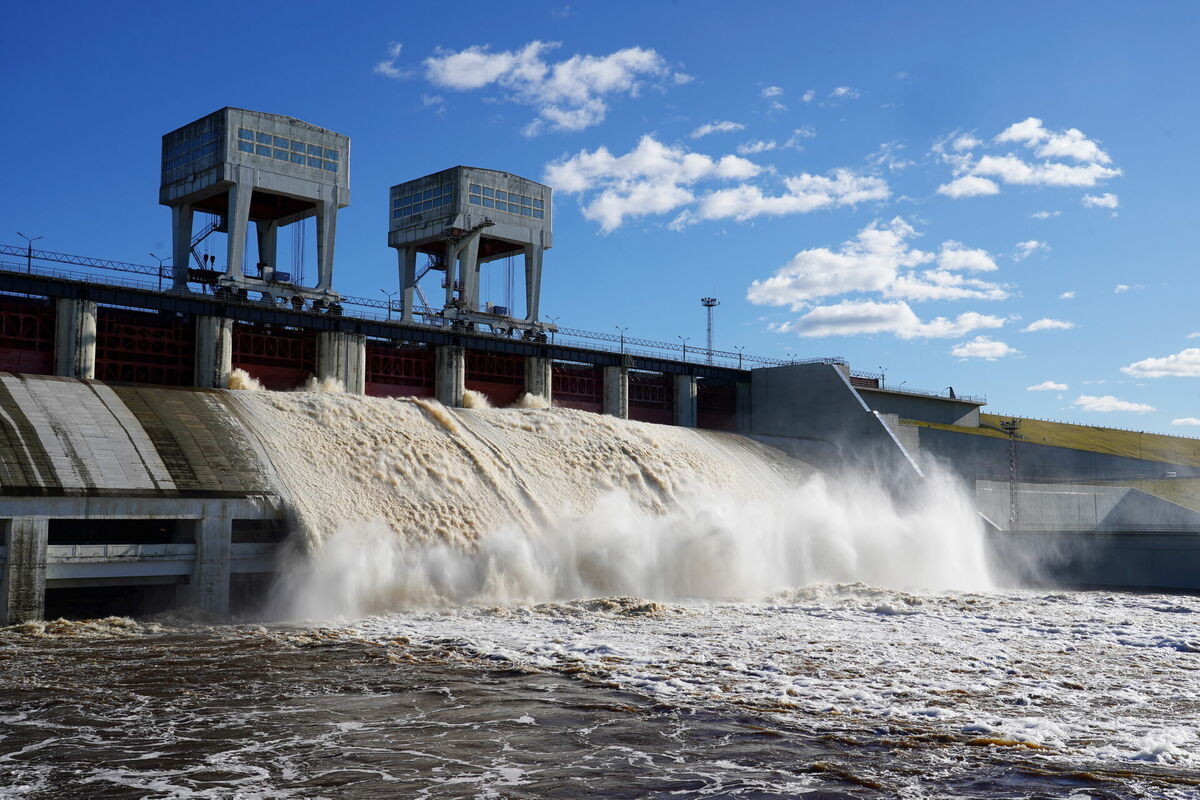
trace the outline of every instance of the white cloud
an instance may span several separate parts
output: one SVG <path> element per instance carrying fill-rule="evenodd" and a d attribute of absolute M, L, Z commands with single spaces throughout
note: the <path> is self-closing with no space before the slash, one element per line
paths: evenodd
<path fill-rule="evenodd" d="M 758 175 L 762 168 L 733 154 L 718 159 L 662 144 L 647 134 L 632 151 L 622 156 L 614 156 L 603 146 L 592 152 L 584 150 L 573 156 L 548 164 L 545 173 L 545 181 L 559 191 L 567 193 L 597 193 L 588 197 L 584 206 L 584 217 L 599 222 L 605 232 L 613 231 L 628 218 L 670 212 L 697 199 L 689 187 L 703 180 L 742 180 Z"/>
<path fill-rule="evenodd" d="M 1097 208 L 1116 209 L 1120 203 L 1117 195 L 1112 193 L 1105 193 L 1100 195 L 1085 194 L 1081 201 L 1083 206 L 1089 208 Z"/>
<path fill-rule="evenodd" d="M 1059 299 L 1074 299 L 1076 296 L 1076 292 L 1072 290 L 1068 290 L 1059 295 Z"/>
<path fill-rule="evenodd" d="M 995 137 L 995 141 L 1000 143 L 1019 142 L 1030 148 L 1036 148 L 1036 156 L 1044 158 L 1070 158 L 1082 162 L 1110 163 L 1111 159 L 1094 141 L 1087 139 L 1080 130 L 1072 128 L 1059 132 L 1050 131 L 1044 127 L 1042 120 L 1030 117 L 1019 123 L 1015 123 Z"/>
<path fill-rule="evenodd" d="M 1055 217 L 1060 216 L 1062 212 L 1057 210 L 1051 211 L 1042 210 L 1031 214 L 1030 216 L 1035 219 L 1043 220 Z"/>
<path fill-rule="evenodd" d="M 830 94 L 830 98 L 847 99 L 855 99 L 859 97 L 859 92 L 855 88 L 847 86 L 838 86 Z"/>
<path fill-rule="evenodd" d="M 1120 411 L 1126 412 L 1145 413 L 1157 410 L 1151 405 L 1121 400 L 1111 395 L 1101 396 L 1080 395 L 1072 404 L 1086 411 L 1105 413 Z"/>
<path fill-rule="evenodd" d="M 999 269 L 994 260 L 986 250 L 967 248 L 960 243 L 951 240 L 943 243 L 938 258 L 938 265 L 940 269 L 951 271 L 994 271 Z"/>
<path fill-rule="evenodd" d="M 815 138 L 816 132 L 814 128 L 810 126 L 804 126 L 799 128 L 794 129 L 788 140 L 782 145 L 782 149 L 790 149 L 803 150 L 802 142 L 807 139 Z"/>
<path fill-rule="evenodd" d="M 776 86 L 767 86 L 762 91 L 762 97 L 767 98 L 776 97 L 782 95 L 783 91 L 782 87 Z"/>
<path fill-rule="evenodd" d="M 808 103 L 812 101 L 815 97 L 815 89 L 807 89 L 801 97 L 802 102 Z"/>
<path fill-rule="evenodd" d="M 1034 253 L 1040 250 L 1049 250 L 1049 246 L 1044 242 L 1036 240 L 1029 240 L 1016 243 L 1016 251 L 1013 257 L 1014 261 L 1021 261 L 1027 258 Z"/>
<path fill-rule="evenodd" d="M 777 144 L 775 140 L 754 140 L 742 144 L 737 147 L 737 152 L 741 155 L 752 155 L 777 149 Z"/>
<path fill-rule="evenodd" d="M 965 359 L 970 358 L 978 358 L 991 361 L 1010 355 L 1018 354 L 1020 352 L 1003 342 L 994 340 L 984 335 L 979 335 L 967 342 L 961 343 L 950 350 L 950 354 L 956 357 Z"/>
<path fill-rule="evenodd" d="M 1179 418 L 1172 420 L 1171 425 L 1176 426 L 1200 426 L 1200 419 L 1193 417 L 1186 417 L 1182 418 Z"/>
<path fill-rule="evenodd" d="M 612 95 L 637 96 L 644 78 L 674 79 L 676 83 L 687 76 L 671 73 L 662 57 L 654 50 L 635 47 L 619 50 L 604 56 L 578 55 L 549 64 L 542 55 L 558 47 L 557 43 L 534 41 L 517 50 L 494 52 L 483 46 L 472 46 L 459 51 L 440 50 L 424 61 L 426 79 L 439 87 L 461 91 L 475 90 L 494 85 L 507 91 L 511 100 L 533 107 L 538 115 L 525 129 L 526 135 L 535 135 L 548 126 L 551 130 L 578 131 L 602 122 L 607 112 L 606 98 Z"/>
<path fill-rule="evenodd" d="M 838 168 L 823 176 L 805 173 L 783 179 L 785 193 L 778 195 L 767 195 L 757 186 L 744 183 L 734 188 L 717 190 L 702 198 L 693 217 L 676 220 L 675 227 L 681 227 L 697 219 L 713 220 L 730 218 L 743 221 L 762 215 L 775 216 L 809 212 L 819 209 L 837 206 L 852 206 L 862 202 L 887 199 L 891 194 L 886 181 L 878 177 L 863 175 L 844 168 Z"/>
<path fill-rule="evenodd" d="M 968 249 L 956 242 L 945 242 L 938 256 L 912 247 L 907 241 L 917 233 L 904 219 L 896 218 L 887 223 L 874 222 L 860 230 L 854 239 L 846 242 L 835 250 L 822 247 L 801 251 L 769 278 L 752 282 L 746 298 L 759 305 L 788 306 L 794 311 L 805 310 L 813 300 L 853 293 L 876 293 L 888 300 L 1003 300 L 1009 295 L 1001 285 L 963 276 L 960 271 L 988 271 L 996 266 L 986 251 Z M 895 304 L 889 304 L 889 314 L 896 314 Z M 911 319 L 905 325 L 913 326 Z"/>
<path fill-rule="evenodd" d="M 1185 338 L 1189 339 L 1193 339 L 1200 338 L 1200 332 L 1193 332 L 1188 334 Z"/>
<path fill-rule="evenodd" d="M 1037 164 L 1031 164 L 1011 154 L 1002 156 L 983 155 L 970 169 L 973 175 L 997 177 L 1006 184 L 1020 185 L 1071 187 L 1091 187 L 1102 181 L 1122 174 L 1120 169 L 1106 167 L 1096 163 L 1073 165 L 1048 161 Z"/>
<path fill-rule="evenodd" d="M 1048 130 L 1039 119 L 1031 117 L 1009 127 L 993 138 L 992 145 L 1019 144 L 1032 151 L 1034 162 L 1010 152 L 1001 154 L 983 152 L 988 146 L 972 134 L 952 134 L 934 143 L 933 152 L 953 169 L 954 180 L 939 187 L 939 192 L 951 197 L 966 197 L 998 193 L 999 183 L 1022 186 L 1093 187 L 1101 182 L 1121 175 L 1123 171 L 1111 165 L 1112 159 L 1093 141 L 1074 128 L 1058 131 Z M 1058 214 L 1050 212 L 1037 212 L 1033 217 L 1044 219 Z"/>
<path fill-rule="evenodd" d="M 744 129 L 745 125 L 740 123 L 729 121 L 715 121 L 700 126 L 693 131 L 690 135 L 693 139 L 701 138 L 713 133 L 739 131 Z"/>
<path fill-rule="evenodd" d="M 440 107 L 444 105 L 445 101 L 443 97 L 439 95 L 430 95 L 422 92 L 421 97 L 422 105 L 426 107 Z"/>
<path fill-rule="evenodd" d="M 937 193 L 954 198 L 994 195 L 999 193 L 999 187 L 995 182 L 989 179 L 971 175 L 960 177 L 938 187 Z"/>
<path fill-rule="evenodd" d="M 1157 358 L 1151 357 L 1133 363 L 1121 368 L 1123 373 L 1139 378 L 1178 377 L 1200 377 L 1200 348 L 1187 348 L 1175 354 Z"/>
<path fill-rule="evenodd" d="M 1031 323 L 1021 330 L 1024 332 L 1034 332 L 1046 330 L 1067 330 L 1072 329 L 1076 326 L 1074 322 L 1059 320 L 1051 318 L 1043 318 Z"/>
<path fill-rule="evenodd" d="M 1004 324 L 1003 318 L 971 312 L 966 312 L 953 319 L 938 317 L 926 322 L 921 321 L 906 302 L 880 302 L 865 300 L 846 300 L 836 304 L 816 307 L 797 319 L 772 327 L 777 332 L 790 332 L 807 337 L 888 333 L 905 340 L 920 338 L 948 338 L 960 336 L 975 330 L 997 328 Z"/>
<path fill-rule="evenodd" d="M 390 42 L 387 49 L 388 58 L 377 62 L 374 68 L 374 72 L 395 79 L 404 79 L 412 76 L 412 72 L 400 69 L 396 66 L 396 62 L 401 54 L 403 45 L 397 42 Z"/>
<path fill-rule="evenodd" d="M 1114 288 L 1114 294 L 1120 294 L 1129 291 L 1131 288 L 1131 286 L 1124 284 L 1117 284 Z"/>
<path fill-rule="evenodd" d="M 1048 380 L 1036 385 L 1028 386 L 1026 390 L 1029 391 L 1065 391 L 1069 388 L 1067 384 L 1053 382 L 1055 381 Z"/>

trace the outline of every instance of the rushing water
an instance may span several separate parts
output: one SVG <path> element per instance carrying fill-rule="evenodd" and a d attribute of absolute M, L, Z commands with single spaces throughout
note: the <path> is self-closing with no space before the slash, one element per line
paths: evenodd
<path fill-rule="evenodd" d="M 328 392 L 283 394 L 249 391 L 237 395 L 238 413 L 258 436 L 294 509 L 304 545 L 286 563 L 273 606 L 288 622 L 216 625 L 184 618 L 33 624 L 0 630 L 0 798 L 716 797 L 907 798 L 948 797 L 1195 798 L 1200 793 L 1200 600 L 1190 597 L 996 588 L 970 504 L 951 480 L 935 476 L 899 496 L 866 479 L 824 475 L 741 437 L 629 423 L 562 410 L 447 410 L 430 402 L 359 399 Z"/>

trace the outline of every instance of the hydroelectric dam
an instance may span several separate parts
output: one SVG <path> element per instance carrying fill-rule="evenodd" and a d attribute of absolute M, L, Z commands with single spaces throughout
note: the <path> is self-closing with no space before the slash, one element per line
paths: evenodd
<path fill-rule="evenodd" d="M 333 281 L 337 213 L 349 205 L 350 138 L 286 116 L 224 108 L 163 136 L 160 202 L 172 211 L 172 266 L 152 266 L 11 246 L 0 253 L 0 625 L 64 614 L 93 616 L 191 606 L 221 616 L 255 602 L 297 543 L 317 544 L 346 521 L 374 517 L 417 542 L 475 547 L 494 529 L 553 525 L 565 512 L 585 519 L 612 489 L 627 493 L 640 512 L 668 514 L 673 500 L 712 488 L 745 498 L 780 489 L 797 476 L 869 474 L 904 492 L 944 465 L 975 502 L 967 518 L 989 531 L 994 551 L 1013 564 L 1051 542 L 1036 577 L 1076 584 L 1195 589 L 1200 510 L 1189 489 L 1200 479 L 1200 447 L 1166 436 L 1154 452 L 1131 454 L 1112 441 L 1079 445 L 1062 426 L 1039 437 L 1018 436 L 981 411 L 983 398 L 894 388 L 834 357 L 791 362 L 570 329 L 541 318 L 539 290 L 553 240 L 551 188 L 506 172 L 460 166 L 396 184 L 389 191 L 387 245 L 397 253 L 398 301 L 342 296 Z M 317 273 L 311 281 L 280 263 L 281 228 L 315 226 Z M 480 279 L 491 270 L 519 271 L 522 289 L 498 304 L 484 299 Z M 669 566 L 685 557 L 685 547 L 656 563 L 672 591 L 693 592 L 694 571 L 672 583 Z M 585 589 L 624 589 L 616 573 L 590 577 Z M 817 574 L 808 562 L 781 568 L 784 582 Z M 430 587 L 442 597 L 463 591 L 461 584 Z M 779 544 L 747 536 L 748 544 L 768 548 Z M 529 581 L 555 581 L 548 569 Z"/>

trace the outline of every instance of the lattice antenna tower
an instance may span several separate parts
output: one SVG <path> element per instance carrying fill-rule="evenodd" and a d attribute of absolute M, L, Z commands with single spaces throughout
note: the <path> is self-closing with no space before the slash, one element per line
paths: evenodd
<path fill-rule="evenodd" d="M 706 341 L 707 355 L 707 363 L 712 364 L 713 360 L 714 337 L 713 324 L 713 308 L 719 305 L 719 301 L 713 297 L 702 297 L 701 302 L 702 306 L 706 309 L 707 319 Z"/>
<path fill-rule="evenodd" d="M 1001 420 L 999 427 L 1009 435 L 1009 497 L 1010 501 L 1009 514 L 1009 531 L 1015 530 L 1019 522 L 1017 452 L 1016 444 L 1018 439 L 1023 438 L 1019 433 L 1020 419 Z"/>

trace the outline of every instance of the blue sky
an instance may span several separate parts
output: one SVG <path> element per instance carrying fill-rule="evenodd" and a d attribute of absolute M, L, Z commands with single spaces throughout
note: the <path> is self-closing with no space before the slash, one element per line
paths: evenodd
<path fill-rule="evenodd" d="M 1190 435 L 1200 434 L 1200 328 L 1195 213 L 1199 7 L 1194 3 L 656 3 L 254 4 L 213 2 L 200 7 L 151 3 L 26 5 L 11 9 L 0 78 L 10 117 L 0 137 L 8 154 L 0 240 L 19 244 L 15 231 L 42 236 L 45 249 L 142 262 L 169 247 L 169 212 L 157 204 L 160 135 L 224 105 L 288 114 L 351 136 L 351 205 L 339 215 L 335 287 L 346 294 L 373 295 L 397 285 L 394 252 L 386 247 L 388 186 L 460 163 L 509 171 L 554 185 L 556 242 L 546 259 L 542 310 L 563 325 L 703 343 L 702 294 L 717 296 L 716 346 L 781 357 L 845 356 L 856 370 L 885 371 L 891 385 L 986 395 L 992 411 Z"/>

